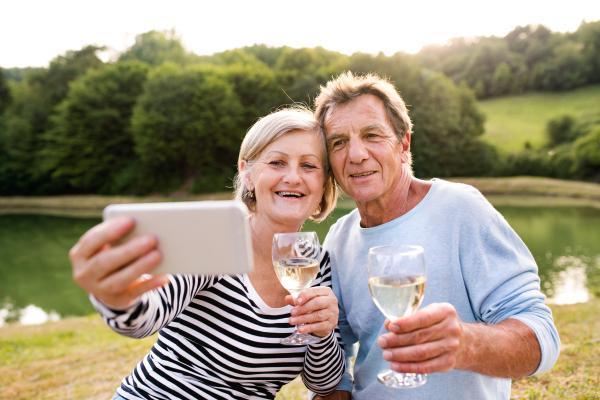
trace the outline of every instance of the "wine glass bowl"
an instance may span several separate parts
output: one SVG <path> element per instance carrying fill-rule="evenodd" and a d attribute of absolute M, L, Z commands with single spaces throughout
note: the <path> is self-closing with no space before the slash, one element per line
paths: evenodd
<path fill-rule="evenodd" d="M 375 303 L 382 313 L 391 321 L 409 316 L 418 308 L 422 301 L 425 289 L 426 279 L 426 269 L 423 248 L 419 246 L 380 246 L 369 249 L 367 264 L 367 271 L 369 287 Z M 398 373 L 391 370 L 387 370 L 378 374 L 378 380 L 384 385 L 396 388 L 408 388 L 422 386 L 427 380 L 427 374 Z"/>
<path fill-rule="evenodd" d="M 274 235 L 272 250 L 272 259 L 275 272 L 281 284 L 292 296 L 295 303 L 299 294 L 303 291 L 311 287 L 319 272 L 319 264 L 320 246 L 316 232 L 295 232 L 293 233 L 279 233 Z M 288 345 L 304 345 L 320 342 L 320 339 L 312 335 L 299 333 L 296 326 L 293 334 L 286 338 L 282 339 L 280 343 Z"/>

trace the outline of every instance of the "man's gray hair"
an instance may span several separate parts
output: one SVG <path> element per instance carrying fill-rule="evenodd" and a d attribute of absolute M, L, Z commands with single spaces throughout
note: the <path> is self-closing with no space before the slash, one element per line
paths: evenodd
<path fill-rule="evenodd" d="M 371 73 L 357 77 L 350 72 L 344 72 L 335 79 L 327 83 L 326 86 L 321 86 L 321 91 L 315 102 L 315 116 L 319 122 L 320 127 L 324 133 L 326 113 L 331 109 L 334 110 L 338 106 L 349 102 L 363 95 L 373 95 L 379 98 L 384 104 L 386 115 L 393 128 L 398 140 L 401 142 L 405 135 L 412 132 L 412 123 L 408 115 L 408 111 L 404 102 L 393 84 L 388 80 Z"/>

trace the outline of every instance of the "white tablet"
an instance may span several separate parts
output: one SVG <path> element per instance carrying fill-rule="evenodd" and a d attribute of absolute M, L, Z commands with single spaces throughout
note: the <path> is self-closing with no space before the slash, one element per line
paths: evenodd
<path fill-rule="evenodd" d="M 107 220 L 118 216 L 129 216 L 135 220 L 135 228 L 123 241 L 137 235 L 149 233 L 154 234 L 158 239 L 158 249 L 162 254 L 163 259 L 153 273 L 214 275 L 221 274 L 239 274 L 249 272 L 253 266 L 253 257 L 250 231 L 247 216 L 247 211 L 244 205 L 235 201 L 200 201 L 196 202 L 180 202 L 133 204 L 116 204 L 107 206 L 103 212 L 103 219 Z"/>

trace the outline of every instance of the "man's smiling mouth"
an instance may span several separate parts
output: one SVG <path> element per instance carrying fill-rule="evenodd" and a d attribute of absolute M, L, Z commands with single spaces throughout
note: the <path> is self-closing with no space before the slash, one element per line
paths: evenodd
<path fill-rule="evenodd" d="M 363 177 L 371 175 L 375 173 L 376 172 L 365 172 L 367 173 L 355 174 L 351 174 L 350 177 Z"/>

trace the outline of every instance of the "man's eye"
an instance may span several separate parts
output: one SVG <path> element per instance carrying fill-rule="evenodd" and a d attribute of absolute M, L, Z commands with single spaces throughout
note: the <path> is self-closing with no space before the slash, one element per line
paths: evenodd
<path fill-rule="evenodd" d="M 332 147 L 336 147 L 341 145 L 345 142 L 342 140 L 337 140 L 332 143 Z"/>
<path fill-rule="evenodd" d="M 373 138 L 378 137 L 378 135 L 373 133 L 370 133 L 365 136 L 368 138 Z"/>

